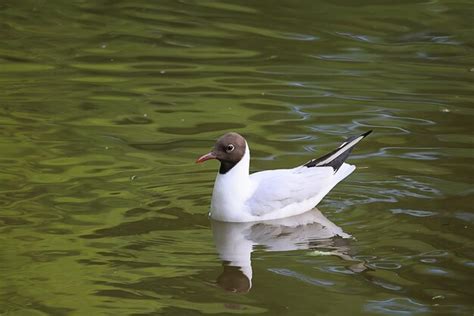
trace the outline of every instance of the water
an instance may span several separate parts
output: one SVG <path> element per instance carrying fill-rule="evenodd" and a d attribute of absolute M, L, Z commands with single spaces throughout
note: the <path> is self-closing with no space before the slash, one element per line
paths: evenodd
<path fill-rule="evenodd" d="M 158 2 L 96 1 L 8 1 L 0 4 L 0 180 L 0 228 L 1 232 L 0 309 L 1 315 L 169 315 L 229 314 L 296 315 L 385 315 L 472 314 L 474 256 L 472 190 L 474 68 L 472 6 L 471 1 L 404 1 L 394 4 L 369 1 L 257 1 L 162 1 Z M 206 218 L 217 164 L 194 165 L 195 158 L 208 151 L 217 137 L 230 129 L 245 134 L 251 146 L 253 171 L 295 166 L 334 148 L 346 136 L 374 129 L 355 151 L 350 161 L 360 167 L 317 206 L 330 222 L 354 238 L 344 238 L 321 235 L 321 228 L 307 223 L 308 236 L 292 239 L 293 230 L 280 224 L 220 228 Z M 241 271 L 228 263 L 218 240 L 228 240 L 241 247 Z M 291 239 L 277 247 L 279 232 Z M 243 237 L 248 244 L 237 242 L 228 231 Z"/>

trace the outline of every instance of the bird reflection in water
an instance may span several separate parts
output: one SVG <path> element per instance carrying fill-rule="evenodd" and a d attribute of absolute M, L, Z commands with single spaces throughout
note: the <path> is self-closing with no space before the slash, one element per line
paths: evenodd
<path fill-rule="evenodd" d="M 230 223 L 211 220 L 214 240 L 216 247 L 223 264 L 223 271 L 217 279 L 217 284 L 222 288 L 228 291 L 242 293 L 248 292 L 252 286 L 252 277 L 251 254 L 255 246 L 263 246 L 265 251 L 273 251 L 312 250 L 314 254 L 334 255 L 351 262 L 350 269 L 354 272 L 363 272 L 366 268 L 364 262 L 351 257 L 349 242 L 353 237 L 346 233 L 339 227 L 326 218 L 317 208 L 308 212 L 295 216 L 281 219 L 258 222 L 236 223 Z"/>

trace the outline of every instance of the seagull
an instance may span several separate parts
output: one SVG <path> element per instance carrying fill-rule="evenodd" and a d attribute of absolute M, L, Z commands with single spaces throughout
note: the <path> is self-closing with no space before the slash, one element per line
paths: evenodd
<path fill-rule="evenodd" d="M 243 136 L 234 132 L 227 133 L 218 139 L 212 151 L 198 158 L 195 163 L 200 163 L 212 159 L 217 159 L 220 163 L 220 168 L 216 177 L 211 201 L 210 216 L 213 220 L 228 222 L 248 222 L 278 219 L 298 215 L 310 210 L 315 207 L 334 186 L 354 171 L 356 166 L 345 163 L 354 146 L 373 131 L 369 131 L 357 136 L 351 136 L 337 148 L 329 153 L 295 168 L 270 170 L 249 174 L 250 160 L 250 151 L 247 142 Z"/>

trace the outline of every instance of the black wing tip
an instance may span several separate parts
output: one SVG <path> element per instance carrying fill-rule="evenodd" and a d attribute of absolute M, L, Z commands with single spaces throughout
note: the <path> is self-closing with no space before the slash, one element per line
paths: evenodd
<path fill-rule="evenodd" d="M 349 137 L 346 141 L 346 144 L 323 156 L 316 159 L 313 159 L 303 165 L 309 168 L 312 167 L 316 167 L 318 162 L 322 161 L 342 147 L 346 146 L 349 142 L 355 139 L 360 137 L 364 138 L 373 132 L 373 130 L 370 130 L 358 136 L 353 136 Z M 334 170 L 334 172 L 337 172 L 338 170 L 349 156 L 353 148 L 350 148 L 346 153 L 341 156 L 337 157 L 333 160 L 324 165 L 320 165 L 320 167 L 332 167 Z"/>

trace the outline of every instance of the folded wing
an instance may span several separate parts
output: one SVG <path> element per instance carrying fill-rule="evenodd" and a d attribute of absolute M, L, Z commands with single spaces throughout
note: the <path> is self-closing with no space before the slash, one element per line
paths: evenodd
<path fill-rule="evenodd" d="M 281 209 L 291 204 L 303 202 L 317 195 L 331 185 L 334 176 L 334 172 L 332 168 L 328 167 L 308 168 L 303 166 L 298 168 L 267 171 L 256 173 L 251 176 L 251 180 L 256 182 L 257 187 L 249 203 L 254 216 L 260 216 L 275 210 Z"/>
<path fill-rule="evenodd" d="M 313 207 L 340 181 L 352 173 L 355 167 L 346 163 L 345 162 L 355 145 L 373 131 L 369 131 L 358 136 L 354 136 L 350 137 L 336 149 L 320 158 L 314 159 L 299 167 L 291 169 L 284 169 L 259 172 L 251 175 L 250 178 L 256 188 L 252 196 L 248 202 L 253 215 L 257 216 L 261 216 L 276 210 L 280 210 L 292 204 L 297 204 L 309 200 L 314 202 Z"/>

